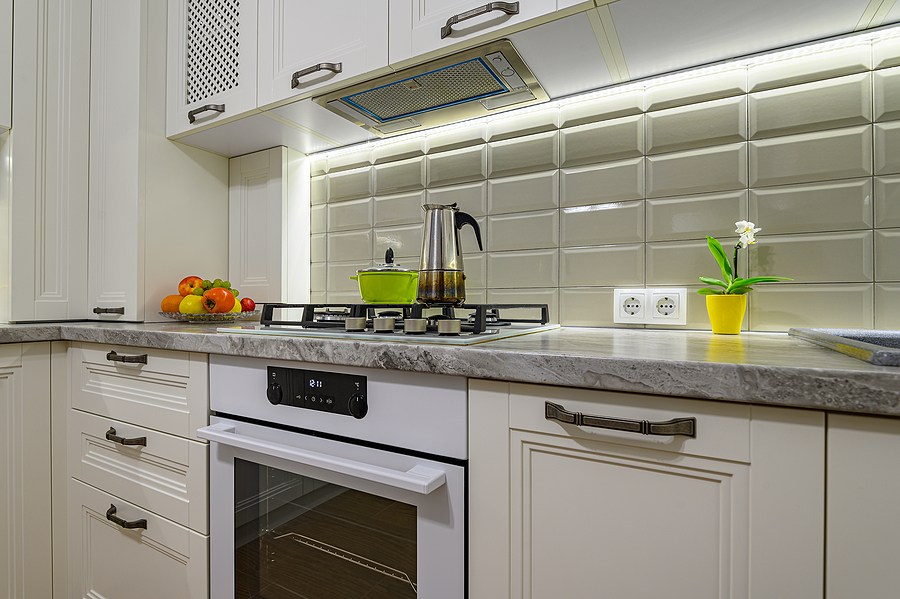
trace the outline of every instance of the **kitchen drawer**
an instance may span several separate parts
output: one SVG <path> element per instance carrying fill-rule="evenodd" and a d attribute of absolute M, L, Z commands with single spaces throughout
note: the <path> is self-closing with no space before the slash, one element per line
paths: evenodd
<path fill-rule="evenodd" d="M 203 534 L 208 534 L 208 444 L 198 442 L 77 410 L 71 410 L 69 416 L 68 448 L 69 452 L 69 475 Z M 107 439 L 108 434 L 130 440 L 144 437 L 145 445 L 127 445 Z"/>
<path fill-rule="evenodd" d="M 750 463 L 750 406 L 745 404 L 706 401 L 630 393 L 554 387 L 524 384 L 510 384 L 509 415 L 510 428 L 549 434 L 673 452 Z M 561 405 L 568 411 L 592 415 L 652 422 L 691 417 L 696 418 L 695 437 L 677 436 L 655 436 L 562 424 L 545 418 L 545 401 Z"/>
<path fill-rule="evenodd" d="M 175 435 L 197 439 L 195 430 L 208 424 L 208 366 L 206 354 L 109 345 L 72 343 L 69 351 L 71 378 L 71 406 L 77 409 Z M 146 364 L 113 361 L 109 358 L 123 356 L 146 356 Z"/>
<path fill-rule="evenodd" d="M 69 572 L 70 580 L 69 597 L 97 597 L 139 599 L 177 598 L 182 599 L 208 599 L 208 537 L 198 533 L 74 479 L 69 479 Z M 116 507 L 114 516 L 130 522 L 146 519 L 146 528 L 124 528 L 108 519 L 107 513 L 111 506 Z"/>

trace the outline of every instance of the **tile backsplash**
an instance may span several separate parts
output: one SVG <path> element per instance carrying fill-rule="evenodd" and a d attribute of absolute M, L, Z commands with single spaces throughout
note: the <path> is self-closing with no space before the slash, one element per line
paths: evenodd
<path fill-rule="evenodd" d="M 743 66 L 736 65 L 698 76 L 656 80 L 498 118 L 312 157 L 311 202 L 311 296 L 314 301 L 360 301 L 355 281 L 349 279 L 358 269 L 380 263 L 389 246 L 401 265 L 417 269 L 422 240 L 424 203 L 454 203 L 478 220 L 485 246 L 479 252 L 471 227 L 461 229 L 469 301 L 549 303 L 553 320 L 568 326 L 620 326 L 613 323 L 613 287 L 689 287 L 687 329 L 709 329 L 704 298 L 695 294 L 701 275 L 718 277 L 718 269 L 706 247 L 705 235 L 717 236 L 727 248 L 735 243 L 734 221 L 748 219 L 762 227 L 758 244 L 740 252 L 740 273 L 794 277 L 794 282 L 758 285 L 750 296 L 745 330 L 782 332 L 793 326 L 900 329 L 900 42 L 893 38 Z"/>

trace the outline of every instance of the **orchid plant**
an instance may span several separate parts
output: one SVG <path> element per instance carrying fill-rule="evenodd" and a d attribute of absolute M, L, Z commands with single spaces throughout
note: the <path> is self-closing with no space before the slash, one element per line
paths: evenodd
<path fill-rule="evenodd" d="M 702 288 L 698 290 L 698 294 L 705 295 L 740 295 L 745 294 L 752 290 L 752 284 L 764 282 L 772 282 L 780 280 L 794 280 L 786 277 L 757 277 L 741 278 L 738 274 L 738 251 L 743 248 L 757 243 L 756 234 L 762 228 L 757 228 L 753 222 L 747 221 L 737 221 L 735 233 L 741 234 L 738 243 L 734 246 L 733 257 L 730 265 L 725 250 L 717 239 L 707 236 L 708 247 L 719 265 L 723 276 L 723 280 L 699 276 L 700 281 L 706 284 L 716 286 L 712 288 Z"/>

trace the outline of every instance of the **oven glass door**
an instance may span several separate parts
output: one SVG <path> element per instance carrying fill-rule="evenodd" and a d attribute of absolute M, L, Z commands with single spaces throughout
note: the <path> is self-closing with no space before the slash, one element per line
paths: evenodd
<path fill-rule="evenodd" d="M 211 597 L 245 599 L 326 599 L 393 598 L 462 599 L 465 595 L 465 467 L 253 424 L 213 417 L 210 425 L 197 433 L 210 441 L 210 583 Z"/>

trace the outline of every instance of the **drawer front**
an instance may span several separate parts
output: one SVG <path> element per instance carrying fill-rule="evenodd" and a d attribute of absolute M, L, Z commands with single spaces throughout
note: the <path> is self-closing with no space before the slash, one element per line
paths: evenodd
<path fill-rule="evenodd" d="M 206 354 L 97 344 L 73 344 L 69 350 L 72 381 L 72 407 L 99 415 L 184 437 L 197 439 L 196 430 L 208 423 L 208 367 Z M 115 361 L 123 357 L 129 358 L 146 356 L 146 363 Z"/>
<path fill-rule="evenodd" d="M 159 516 L 74 479 L 69 480 L 69 557 L 70 587 L 68 597 L 127 597 L 131 599 L 157 599 L 161 597 L 188 599 L 208 599 L 208 538 Z M 127 521 L 146 520 L 146 528 L 124 528 L 106 517 L 111 506 L 115 506 L 115 517 Z"/>
<path fill-rule="evenodd" d="M 208 445 L 78 410 L 71 410 L 69 418 L 69 475 L 97 487 L 203 534 L 208 534 Z M 142 438 L 146 444 L 129 444 Z"/>
<path fill-rule="evenodd" d="M 524 384 L 510 384 L 510 428 L 588 440 L 592 440 L 686 454 L 750 463 L 750 405 L 707 401 L 631 393 L 552 387 Z M 545 418 L 545 405 L 547 401 L 560 405 L 568 411 L 590 415 L 642 421 L 659 422 L 682 418 L 696 418 L 695 438 L 678 435 L 658 436 L 565 424 Z"/>

